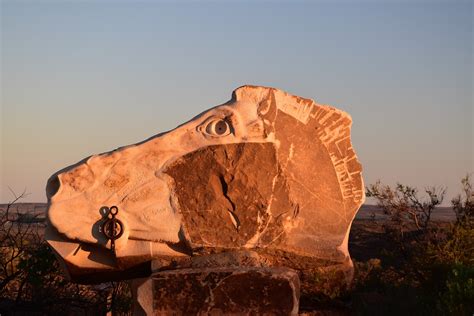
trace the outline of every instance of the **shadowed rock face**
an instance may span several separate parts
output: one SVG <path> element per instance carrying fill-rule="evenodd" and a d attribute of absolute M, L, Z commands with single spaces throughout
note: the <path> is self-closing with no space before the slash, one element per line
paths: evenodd
<path fill-rule="evenodd" d="M 264 240 L 270 243 L 270 237 L 276 243 L 284 233 L 282 222 L 277 220 L 275 215 L 281 215 L 291 207 L 288 195 L 288 190 L 279 190 L 278 198 L 285 204 L 285 208 L 275 209 L 273 213 L 271 208 L 274 198 L 274 185 L 278 182 L 287 189 L 280 170 L 276 155 L 276 149 L 273 143 L 241 143 L 206 147 L 187 155 L 170 166 L 164 171 L 174 179 L 174 189 L 183 217 L 183 225 L 188 233 L 188 240 L 192 247 L 214 247 L 229 248 L 252 247 L 257 243 Z"/>
<path fill-rule="evenodd" d="M 347 247 L 350 225 L 364 198 L 361 168 L 350 141 L 351 117 L 342 111 L 271 88 L 244 86 L 234 91 L 230 101 L 207 111 L 172 131 L 155 136 L 141 143 L 117 149 L 111 152 L 92 156 L 53 175 L 48 182 L 47 191 L 49 202 L 47 239 L 65 264 L 65 268 L 73 279 L 85 282 L 100 281 L 104 279 L 134 277 L 150 273 L 150 261 L 160 262 L 160 270 L 193 265 L 193 261 L 209 254 L 242 251 L 255 253 L 261 266 L 285 265 L 302 270 L 310 261 L 314 267 L 342 266 L 350 267 L 351 263 Z M 110 250 L 110 243 L 100 230 L 104 217 L 100 210 L 102 206 L 116 205 L 119 210 L 117 217 L 123 224 L 123 234 L 115 243 L 115 252 Z M 231 257 L 207 266 L 242 264 Z"/>
<path fill-rule="evenodd" d="M 145 280 L 137 280 L 133 282 L 142 284 L 132 286 L 139 289 L 137 294 L 139 307 L 134 310 L 134 315 L 157 315 L 223 315 L 227 314 L 238 315 L 298 315 L 299 285 L 298 274 L 293 270 L 286 268 L 242 268 L 238 269 L 218 268 L 206 269 L 185 269 L 177 271 L 167 271 L 156 274 Z"/>

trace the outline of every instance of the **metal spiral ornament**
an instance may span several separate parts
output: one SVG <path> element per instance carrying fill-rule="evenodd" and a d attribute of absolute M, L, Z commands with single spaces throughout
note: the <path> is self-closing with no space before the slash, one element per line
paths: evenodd
<path fill-rule="evenodd" d="M 106 207 L 101 207 L 105 212 L 106 219 L 101 226 L 101 230 L 105 237 L 111 241 L 111 250 L 115 253 L 115 241 L 122 236 L 123 232 L 123 223 L 119 219 L 115 218 L 118 213 L 118 206 L 111 206 L 110 208 Z"/>

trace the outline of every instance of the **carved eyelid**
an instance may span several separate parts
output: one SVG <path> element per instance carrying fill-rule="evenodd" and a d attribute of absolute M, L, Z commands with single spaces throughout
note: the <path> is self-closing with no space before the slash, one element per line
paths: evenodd
<path fill-rule="evenodd" d="M 234 133 L 234 128 L 233 124 L 232 113 L 227 112 L 223 112 L 221 113 L 217 113 L 212 115 L 207 118 L 199 125 L 198 125 L 196 129 L 200 132 L 206 136 L 215 137 L 224 137 Z M 221 121 L 221 120 L 226 122 L 228 126 L 229 130 L 227 133 L 220 135 L 214 133 L 210 133 L 208 130 L 208 126 L 214 122 L 216 122 Z"/>

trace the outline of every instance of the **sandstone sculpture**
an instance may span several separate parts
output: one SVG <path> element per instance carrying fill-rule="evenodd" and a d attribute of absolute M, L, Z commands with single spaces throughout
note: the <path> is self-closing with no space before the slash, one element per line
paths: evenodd
<path fill-rule="evenodd" d="M 352 277 L 352 264 L 348 251 L 348 239 L 351 223 L 365 197 L 360 164 L 352 147 L 350 137 L 351 118 L 347 113 L 273 88 L 244 86 L 235 90 L 230 101 L 205 112 L 173 130 L 150 138 L 146 141 L 87 158 L 54 174 L 47 185 L 49 227 L 46 234 L 48 241 L 62 259 L 66 270 L 74 281 L 97 282 L 106 279 L 144 277 L 155 271 L 181 269 L 239 266 L 268 267 L 283 266 L 297 270 L 301 274 L 303 290 L 309 273 L 336 271 L 343 284 Z M 120 209 L 116 217 L 123 223 L 123 235 L 115 241 L 114 251 L 101 229 L 105 217 L 100 208 L 113 205 Z"/>

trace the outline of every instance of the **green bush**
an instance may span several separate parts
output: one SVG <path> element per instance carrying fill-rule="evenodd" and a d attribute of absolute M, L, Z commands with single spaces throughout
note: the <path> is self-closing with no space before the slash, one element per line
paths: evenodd
<path fill-rule="evenodd" d="M 451 224 L 433 223 L 431 219 L 432 212 L 436 212 L 436 206 L 441 203 L 445 190 L 432 188 L 425 190 L 428 197 L 422 200 L 417 194 L 417 190 L 409 186 L 399 184 L 393 189 L 378 182 L 368 188 L 367 195 L 377 198 L 378 205 L 389 217 L 389 222 L 383 224 L 387 247 L 379 253 L 379 258 L 356 263 L 356 275 L 353 293 L 353 306 L 355 314 L 377 314 L 398 315 L 402 314 L 423 315 L 472 315 L 474 311 L 474 241 L 473 218 L 474 196 L 469 175 L 462 179 L 462 193 L 451 201 L 457 220 Z"/>
<path fill-rule="evenodd" d="M 453 265 L 450 272 L 448 273 L 445 284 L 445 291 L 439 294 L 439 300 L 436 308 L 443 313 L 453 315 L 472 315 L 472 311 L 474 311 L 474 266 L 467 266 L 459 264 L 460 265 Z"/>

